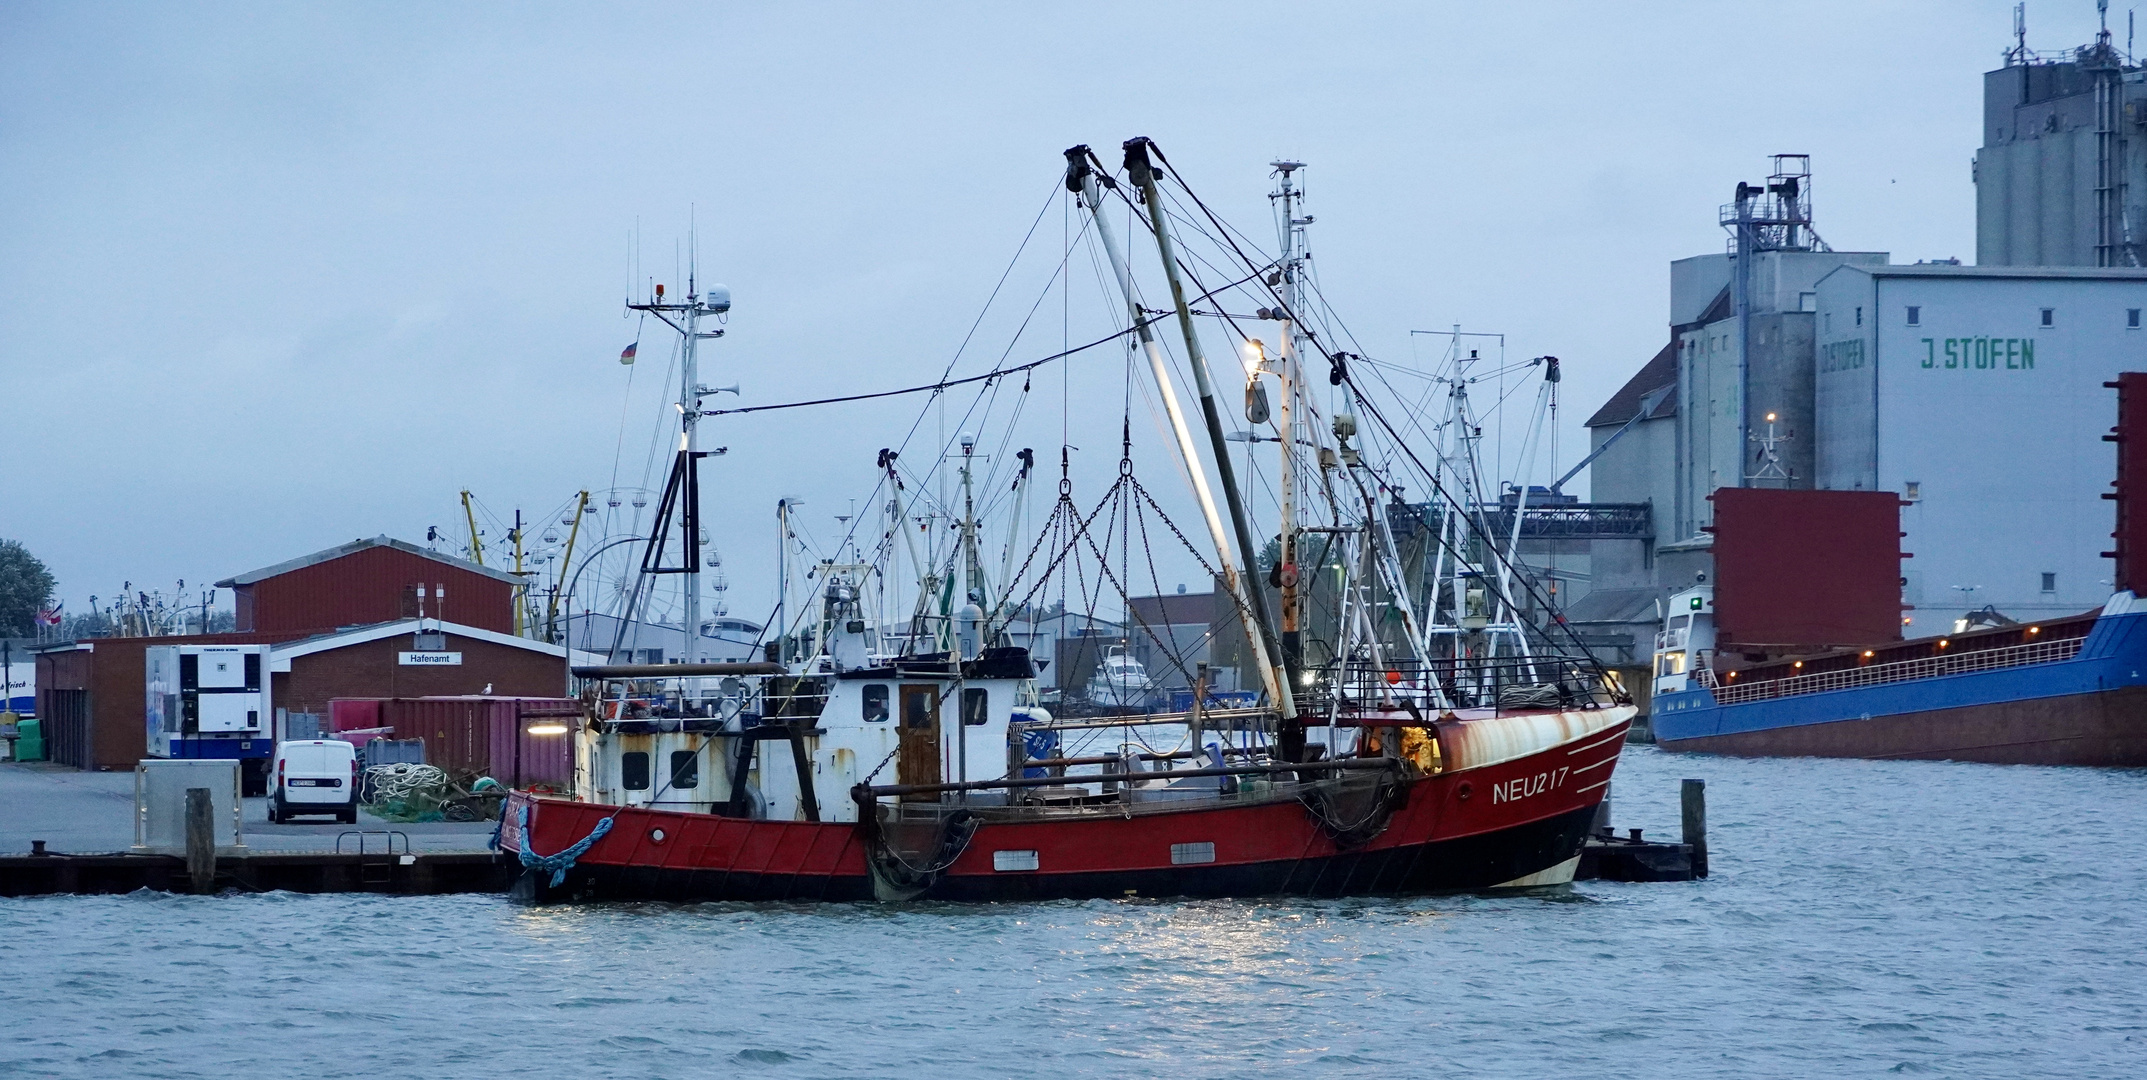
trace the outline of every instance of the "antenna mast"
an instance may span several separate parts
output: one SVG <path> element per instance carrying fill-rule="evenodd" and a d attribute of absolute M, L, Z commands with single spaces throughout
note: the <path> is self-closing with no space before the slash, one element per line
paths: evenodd
<path fill-rule="evenodd" d="M 703 414 L 702 398 L 722 390 L 736 391 L 735 387 L 711 388 L 698 383 L 697 342 L 724 336 L 724 329 L 701 330 L 700 321 L 727 313 L 731 305 L 729 289 L 718 284 L 698 292 L 694 269 L 689 269 L 689 290 L 683 301 L 665 302 L 663 284 L 656 285 L 653 301 L 627 304 L 627 309 L 653 315 L 682 336 L 682 365 L 679 402 L 681 434 L 675 464 L 654 518 L 638 579 L 619 624 L 614 654 L 636 616 L 635 608 L 647 575 L 679 574 L 684 576 L 681 628 L 685 636 L 685 662 L 694 663 L 703 660 L 700 627 L 700 591 L 701 547 L 706 543 L 699 514 L 698 465 L 700 458 L 724 454 L 726 447 L 702 452 L 697 440 L 697 422 Z M 680 551 L 677 563 L 665 566 L 666 534 L 675 515 L 678 522 Z"/>
<path fill-rule="evenodd" d="M 1282 654 L 1285 679 L 1296 679 L 1303 663 L 1300 582 L 1301 577 L 1297 555 L 1298 527 L 1295 492 L 1297 472 L 1297 411 L 1294 401 L 1301 385 L 1302 369 L 1300 358 L 1308 340 L 1302 330 L 1300 313 L 1305 309 L 1304 264 L 1307 259 L 1305 227 L 1315 220 L 1309 215 L 1297 217 L 1298 191 L 1294 184 L 1294 173 L 1305 166 L 1301 161 L 1277 160 L 1270 163 L 1279 179 L 1279 190 L 1269 197 L 1279 202 L 1280 257 L 1279 261 L 1285 310 L 1276 314 L 1281 321 L 1283 356 L 1278 370 L 1280 407 L 1278 430 L 1281 452 L 1278 575 L 1280 585 Z"/>

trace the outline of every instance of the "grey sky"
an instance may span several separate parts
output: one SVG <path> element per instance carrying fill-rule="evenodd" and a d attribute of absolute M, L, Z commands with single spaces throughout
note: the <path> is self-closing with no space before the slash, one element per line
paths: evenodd
<path fill-rule="evenodd" d="M 621 315 L 630 236 L 639 228 L 643 277 L 675 284 L 673 252 L 697 213 L 703 276 L 735 290 L 730 336 L 704 353 L 707 383 L 742 382 L 746 404 L 926 382 L 944 366 L 1058 178 L 1062 147 L 1088 141 L 1111 163 L 1124 137 L 1152 135 L 1225 216 L 1265 241 L 1270 158 L 1307 160 L 1323 288 L 1369 353 L 1406 361 L 1414 328 L 1504 330 L 1511 355 L 1565 357 L 1563 461 L 1581 444 L 1579 422 L 1664 341 L 1668 259 L 1722 250 L 1715 208 L 1774 151 L 1812 154 L 1819 232 L 1837 248 L 1890 250 L 1898 261 L 1973 255 L 1973 186 L 1981 76 L 2009 42 L 2010 3 L 1648 4 L 630 5 L 6 5 L 0 14 L 0 442 L 0 535 L 19 537 L 52 566 L 71 611 L 120 583 L 203 582 L 363 535 L 459 531 L 456 491 L 469 486 L 495 511 L 544 513 L 581 488 L 641 482 L 669 341 L 647 331 L 630 402 L 616 354 L 637 332 Z M 774 498 L 796 493 L 817 535 L 872 486 L 873 453 L 910 427 L 918 401 L 709 422 L 707 440 L 734 448 L 706 477 L 711 528 L 731 570 L 733 611 L 756 616 L 771 596 Z M 1092 496 L 1114 464 L 1123 360 L 1106 350 L 1075 367 L 1077 482 Z M 956 373 L 986 371 L 1044 279 L 1018 274 Z M 2092 3 L 2031 3 L 2030 45 L 2068 47 L 2092 37 Z M 1056 395 L 1033 403 L 1017 440 L 1056 470 Z M 1047 276 L 1062 226 L 1056 205 L 1038 232 Z M 1055 349 L 1055 325 L 1015 344 L 1014 360 Z M 1153 486 L 1177 488 L 1150 438 Z"/>

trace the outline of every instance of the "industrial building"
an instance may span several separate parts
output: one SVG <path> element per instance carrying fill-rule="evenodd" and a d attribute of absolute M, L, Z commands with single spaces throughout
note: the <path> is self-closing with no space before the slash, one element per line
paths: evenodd
<path fill-rule="evenodd" d="M 1966 610 L 1991 606 L 2017 620 L 2054 618 L 2100 606 L 2111 593 L 2113 508 L 2103 497 L 2115 478 L 2115 450 L 2105 438 L 2117 420 L 2116 394 L 2106 386 L 2126 370 L 2147 370 L 2147 330 L 2140 326 L 2147 303 L 2147 268 L 1909 266 L 1844 266 L 1819 284 L 1820 338 L 1814 394 L 1819 488 L 1895 492 L 1902 497 L 1903 597 L 1912 634 L 1944 632 Z"/>
<path fill-rule="evenodd" d="M 147 753 L 145 662 L 148 648 L 164 644 L 270 645 L 271 700 L 278 712 L 326 715 L 331 698 L 490 694 L 555 698 L 568 692 L 568 649 L 507 632 L 513 624 L 515 577 L 385 537 L 345 544 L 225 580 L 240 598 L 240 632 L 207 635 L 91 638 L 42 646 L 36 656 L 38 704 L 51 760 L 86 769 L 129 769 Z"/>
<path fill-rule="evenodd" d="M 1981 266 L 2139 266 L 2147 262 L 2147 71 L 2114 47 L 2106 25 L 2094 43 L 2051 55 L 2027 49 L 2024 26 L 2016 13 L 2015 42 L 2002 67 L 1985 74 L 1982 143 L 1974 158 L 1977 217 L 1976 263 Z"/>
<path fill-rule="evenodd" d="M 1893 492 L 1900 502 L 1902 634 L 1944 633 L 1968 618 L 2040 619 L 2097 607 L 2111 590 L 2113 448 L 2104 439 L 2117 417 L 2112 383 L 2123 370 L 2147 370 L 2147 271 L 2138 267 L 2147 206 L 2134 207 L 2147 107 L 2147 72 L 2119 62 L 2105 35 L 2097 44 L 2046 59 L 2017 46 L 1985 80 L 1984 146 L 1977 159 L 1979 266 L 1947 261 L 1894 265 L 1888 252 L 1832 250 L 1814 228 L 1810 159 L 1781 154 L 1766 181 L 1739 184 L 1716 218 L 1728 233 L 1726 251 L 1672 262 L 1668 341 L 1589 421 L 1592 500 L 1647 505 L 1652 535 L 1640 543 L 1597 540 L 1591 561 L 1592 588 L 1566 615 L 1605 662 L 1633 670 L 1645 665 L 1666 598 L 1716 570 L 1716 493 L 1725 488 Z"/>
<path fill-rule="evenodd" d="M 688 656 L 684 629 L 675 623 L 637 620 L 621 631 L 623 621 L 618 616 L 585 610 L 563 617 L 563 641 L 577 650 L 610 656 L 615 663 L 682 663 Z M 761 658 L 763 625 L 725 614 L 702 619 L 698 658 L 704 662 L 735 662 Z"/>

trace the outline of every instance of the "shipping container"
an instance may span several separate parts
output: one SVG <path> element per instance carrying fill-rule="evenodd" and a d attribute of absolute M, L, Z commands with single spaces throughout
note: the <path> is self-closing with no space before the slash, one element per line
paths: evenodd
<path fill-rule="evenodd" d="M 427 762 L 460 777 L 490 776 L 504 784 L 520 788 L 540 787 L 558 791 L 571 791 L 573 779 L 572 739 L 566 732 L 550 733 L 582 712 L 579 700 L 564 698 L 516 698 L 471 696 L 379 699 L 336 699 L 330 702 L 331 727 L 338 731 L 384 727 L 387 738 L 424 740 Z"/>

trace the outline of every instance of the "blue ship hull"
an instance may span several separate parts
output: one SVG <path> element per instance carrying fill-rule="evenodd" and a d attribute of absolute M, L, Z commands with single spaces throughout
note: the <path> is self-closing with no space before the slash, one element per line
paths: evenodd
<path fill-rule="evenodd" d="M 1705 687 L 1655 696 L 1650 721 L 1656 741 L 1665 749 L 1750 756 L 1826 756 L 1872 758 L 1922 758 L 2012 763 L 2147 767 L 2147 610 L 2099 616 L 2076 653 L 2068 659 L 1722 704 Z"/>

